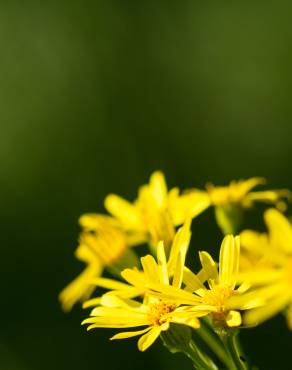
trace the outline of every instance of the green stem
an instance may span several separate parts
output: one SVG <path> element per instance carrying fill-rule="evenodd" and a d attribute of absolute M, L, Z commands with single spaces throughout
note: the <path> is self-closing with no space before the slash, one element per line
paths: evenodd
<path fill-rule="evenodd" d="M 218 368 L 212 360 L 200 351 L 197 345 L 192 341 L 189 344 L 188 349 L 184 351 L 185 355 L 191 359 L 193 363 L 195 368 L 199 370 L 218 370 Z"/>
<path fill-rule="evenodd" d="M 214 353 L 223 364 L 229 369 L 231 365 L 231 361 L 224 347 L 220 341 L 220 340 L 215 332 L 211 332 L 208 328 L 206 324 L 204 324 L 201 320 L 201 328 L 197 330 L 196 331 L 196 332 L 204 341 L 208 346 Z"/>
<path fill-rule="evenodd" d="M 240 350 L 240 346 L 238 344 L 237 339 L 236 341 L 237 332 L 230 332 L 226 333 L 225 331 L 225 333 L 221 335 L 222 340 L 232 360 L 232 367 L 228 368 L 231 370 L 248 370 L 248 368 L 244 361 L 243 362 L 243 357 Z"/>
<path fill-rule="evenodd" d="M 218 368 L 208 355 L 201 351 L 197 344 L 192 340 L 191 331 L 189 327 L 182 325 L 172 324 L 170 328 L 166 331 L 161 333 L 161 338 L 164 344 L 168 349 L 171 353 L 175 353 L 180 352 L 185 354 L 192 362 L 196 370 L 218 370 Z"/>

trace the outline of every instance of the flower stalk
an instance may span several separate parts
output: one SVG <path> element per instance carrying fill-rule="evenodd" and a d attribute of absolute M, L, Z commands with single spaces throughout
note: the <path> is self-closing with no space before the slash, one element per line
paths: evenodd
<path fill-rule="evenodd" d="M 218 332 L 223 342 L 227 352 L 229 355 L 231 362 L 231 367 L 229 367 L 229 370 L 248 370 L 248 366 L 246 362 L 243 354 L 240 347 L 239 342 L 237 338 L 238 334 L 238 330 L 222 329 Z"/>
<path fill-rule="evenodd" d="M 168 349 L 171 353 L 175 353 L 182 352 L 192 361 L 193 365 L 196 370 L 218 370 L 217 366 L 209 356 L 200 349 L 197 343 L 192 340 L 191 331 L 188 327 L 172 324 L 169 330 L 161 333 L 161 338 L 164 344 Z"/>

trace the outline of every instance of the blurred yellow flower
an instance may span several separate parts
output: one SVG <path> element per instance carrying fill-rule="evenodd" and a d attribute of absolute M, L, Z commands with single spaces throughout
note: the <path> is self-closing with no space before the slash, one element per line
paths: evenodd
<path fill-rule="evenodd" d="M 292 227 L 289 221 L 285 216 L 275 209 L 270 209 L 265 212 L 264 217 L 268 230 L 268 234 L 261 234 L 251 231 L 245 231 L 243 234 L 243 246 L 247 249 L 249 253 L 254 255 L 261 260 L 265 261 L 265 264 L 256 265 L 251 269 L 241 273 L 239 279 L 244 280 L 253 286 L 253 290 L 240 298 L 233 301 L 233 305 L 240 304 L 246 299 L 255 299 L 258 297 L 265 301 L 265 304 L 246 313 L 243 321 L 248 325 L 255 325 L 260 323 L 285 310 L 288 326 L 292 331 Z"/>
<path fill-rule="evenodd" d="M 139 235 L 129 234 L 125 233 L 119 222 L 109 216 L 90 214 L 81 216 L 79 221 L 83 229 L 80 236 L 80 243 L 75 253 L 76 257 L 87 264 L 83 272 L 76 278 L 60 293 L 59 298 L 65 311 L 69 311 L 77 301 L 83 301 L 89 298 L 96 287 L 92 283 L 93 279 L 101 276 L 104 268 L 111 267 L 118 263 L 122 258 L 127 257 L 129 263 L 133 262 L 135 255 L 129 253 L 128 248 L 140 242 Z"/>
<path fill-rule="evenodd" d="M 211 183 L 207 183 L 205 191 L 197 189 L 192 189 L 177 198 L 174 207 L 180 209 L 182 213 L 187 214 L 191 217 L 195 217 L 210 206 L 218 207 L 222 207 L 230 205 L 239 205 L 244 208 L 248 208 L 252 206 L 254 202 L 258 201 L 278 205 L 281 209 L 285 208 L 285 203 L 281 199 L 290 197 L 290 192 L 284 189 L 278 190 L 256 191 L 251 190 L 258 185 L 263 185 L 267 181 L 263 178 L 256 177 L 245 180 L 232 181 L 228 186 L 215 186 Z"/>
<path fill-rule="evenodd" d="M 80 244 L 75 252 L 76 257 L 87 264 L 85 270 L 62 291 L 59 297 L 64 310 L 69 311 L 77 301 L 84 301 L 90 297 L 97 284 L 92 284 L 93 279 L 102 275 L 104 268 L 111 269 L 123 259 L 128 258 L 122 266 L 118 266 L 120 271 L 127 266 L 133 267 L 134 254 L 129 252 L 129 247 L 149 242 L 154 250 L 159 241 L 163 241 L 168 252 L 175 235 L 175 226 L 183 223 L 186 219 L 186 215 L 181 215 L 178 220 L 172 198 L 178 196 L 177 189 L 168 192 L 164 176 L 161 172 L 157 171 L 151 175 L 149 184 L 140 187 L 137 200 L 133 204 L 116 195 L 108 195 L 105 200 L 105 206 L 112 216 L 97 214 L 84 214 L 79 220 L 83 230 L 80 237 Z"/>
<path fill-rule="evenodd" d="M 187 218 L 188 214 L 181 211 L 181 208 L 177 201 L 180 197 L 177 188 L 168 191 L 163 172 L 157 171 L 151 175 L 149 183 L 140 187 L 138 193 L 137 199 L 131 203 L 117 195 L 111 194 L 106 197 L 105 202 L 105 206 L 109 213 L 119 221 L 127 231 L 138 233 L 143 236 L 144 242 L 149 242 L 152 247 L 156 247 L 159 241 L 163 241 L 166 249 L 170 247 L 175 234 L 175 226 L 181 225 Z"/>
<path fill-rule="evenodd" d="M 89 324 L 88 330 L 101 327 L 114 328 L 133 328 L 143 326 L 147 327 L 137 331 L 123 332 L 115 335 L 110 339 L 123 339 L 141 335 L 138 344 L 139 350 L 144 351 L 157 339 L 162 331 L 168 330 L 170 323 L 175 323 L 189 326 L 196 329 L 200 326 L 198 317 L 205 315 L 210 311 L 208 306 L 190 309 L 186 306 L 147 293 L 144 298 L 143 303 L 130 299 L 122 298 L 112 294 L 106 294 L 101 298 L 99 306 L 93 309 L 91 313 L 91 317 L 83 321 L 83 324 Z M 163 242 L 160 242 L 157 248 L 157 263 L 151 254 L 141 258 L 143 271 L 139 271 L 135 269 L 125 269 L 122 273 L 123 278 L 135 289 L 146 289 L 157 284 L 180 288 L 182 281 L 185 257 L 190 236 L 189 223 L 187 223 L 178 232 L 174 241 L 168 262 L 166 258 Z"/>

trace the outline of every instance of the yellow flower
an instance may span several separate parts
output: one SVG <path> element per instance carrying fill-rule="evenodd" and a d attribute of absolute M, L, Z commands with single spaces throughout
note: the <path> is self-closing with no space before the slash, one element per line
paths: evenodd
<path fill-rule="evenodd" d="M 116 195 L 110 195 L 106 197 L 105 202 L 106 207 L 113 217 L 97 214 L 86 214 L 80 217 L 80 223 L 83 229 L 80 238 L 80 244 L 76 251 L 76 257 L 87 264 L 84 271 L 62 291 L 59 297 L 64 310 L 69 311 L 77 301 L 84 301 L 90 297 L 95 287 L 92 283 L 93 279 L 101 276 L 104 269 L 111 269 L 123 259 L 127 258 L 128 266 L 134 266 L 133 257 L 127 248 L 147 242 L 149 242 L 154 248 L 161 239 L 168 250 L 175 236 L 175 226 L 184 223 L 186 215 L 177 215 L 172 203 L 173 196 L 177 197 L 177 188 L 169 193 L 162 172 L 153 172 L 149 184 L 140 187 L 137 200 L 132 204 Z M 126 265 L 118 266 L 120 271 Z"/>
<path fill-rule="evenodd" d="M 162 331 L 168 330 L 170 323 L 176 323 L 189 326 L 196 329 L 200 326 L 199 321 L 197 317 L 204 315 L 203 311 L 189 313 L 183 306 L 179 307 L 171 302 L 163 301 L 154 298 L 143 303 L 128 299 L 128 300 L 114 296 L 104 295 L 101 300 L 101 305 L 95 308 L 90 314 L 93 316 L 83 321 L 83 324 L 90 324 L 88 330 L 96 328 L 127 328 L 146 327 L 139 330 L 122 332 L 115 335 L 110 339 L 124 339 L 136 336 L 142 335 L 138 342 L 138 347 L 140 351 L 145 351 L 148 347 L 152 345 L 159 336 Z"/>
<path fill-rule="evenodd" d="M 137 331 L 123 332 L 115 335 L 110 339 L 123 339 L 141 335 L 138 344 L 139 350 L 144 351 L 157 339 L 162 331 L 168 330 L 170 323 L 186 325 L 196 329 L 200 326 L 198 317 L 205 315 L 210 311 L 208 306 L 190 310 L 188 306 L 184 306 L 179 303 L 175 303 L 147 293 L 142 303 L 131 299 L 122 298 L 112 294 L 106 294 L 101 298 L 99 306 L 93 309 L 91 313 L 91 317 L 83 321 L 83 324 L 90 324 L 88 330 L 101 327 L 114 328 L 124 328 L 147 327 Z M 182 282 L 184 262 L 190 236 L 189 223 L 179 230 L 174 241 L 168 262 L 167 263 L 163 242 L 160 242 L 157 248 L 157 263 L 151 254 L 141 258 L 143 271 L 138 271 L 134 269 L 127 269 L 122 272 L 122 276 L 130 285 L 136 289 L 147 289 L 148 287 L 156 284 L 170 286 L 179 288 Z"/>
<path fill-rule="evenodd" d="M 241 315 L 239 311 L 230 309 L 229 304 L 230 297 L 240 295 L 248 289 L 247 285 L 243 284 L 238 287 L 236 277 L 239 268 L 240 246 L 239 236 L 235 237 L 228 235 L 223 240 L 220 251 L 219 264 L 219 269 L 209 253 L 205 252 L 200 252 L 200 258 L 203 269 L 197 276 L 189 270 L 185 268 L 183 279 L 185 286 L 184 290 L 176 287 L 165 287 L 157 285 L 152 287 L 155 291 L 160 292 L 162 297 L 189 305 L 197 310 L 202 306 L 204 308 L 208 307 L 211 316 L 215 325 L 220 326 L 236 327 L 241 325 Z M 239 309 L 243 310 L 258 306 L 259 302 L 253 299 L 244 302 Z M 207 277 L 208 281 L 208 287 L 205 287 L 202 281 Z"/>
<path fill-rule="evenodd" d="M 263 259 L 266 263 L 255 266 L 250 270 L 241 273 L 239 278 L 248 282 L 254 287 L 253 291 L 242 296 L 240 300 L 234 300 L 233 305 L 238 304 L 247 299 L 255 299 L 259 297 L 266 303 L 262 306 L 252 310 L 245 315 L 244 320 L 248 325 L 256 325 L 270 318 L 285 309 L 288 325 L 292 331 L 292 227 L 289 221 L 285 216 L 275 209 L 270 209 L 265 212 L 264 217 L 268 230 L 268 234 L 261 234 L 251 231 L 245 231 L 243 235 L 245 239 L 243 246 L 247 248 L 248 252 Z"/>
<path fill-rule="evenodd" d="M 265 178 L 254 177 L 246 180 L 232 181 L 228 186 L 215 186 L 209 182 L 206 186 L 206 191 L 195 189 L 189 191 L 176 199 L 176 203 L 173 207 L 180 208 L 182 213 L 188 213 L 189 217 L 195 217 L 210 206 L 219 207 L 234 205 L 238 205 L 244 208 L 248 208 L 252 206 L 254 202 L 258 201 L 278 205 L 282 210 L 285 206 L 285 203 L 281 199 L 290 197 L 290 192 L 284 189 L 280 190 L 252 191 L 252 189 L 258 185 L 266 184 Z"/>
<path fill-rule="evenodd" d="M 134 259 L 134 255 L 129 253 L 128 248 L 139 243 L 139 235 L 125 233 L 118 221 L 109 216 L 90 214 L 81 216 L 79 221 L 83 229 L 80 236 L 80 243 L 75 253 L 76 257 L 87 265 L 83 272 L 76 278 L 60 293 L 59 298 L 65 311 L 69 311 L 77 301 L 83 301 L 89 298 L 96 287 L 92 284 L 92 280 L 102 275 L 103 269 L 112 267 L 117 264 L 121 259 L 125 257 Z"/>
<path fill-rule="evenodd" d="M 133 298 L 139 296 L 143 296 L 146 292 L 146 285 L 149 283 L 147 274 L 142 271 L 139 271 L 136 267 L 132 269 L 126 269 L 122 272 L 122 276 L 134 275 L 130 284 L 112 279 L 100 277 L 94 278 L 91 279 L 91 285 L 110 290 L 105 294 L 110 295 L 115 295 L 124 298 Z M 187 220 L 183 226 L 178 230 L 174 238 L 171 248 L 167 265 L 167 272 L 169 276 L 173 276 L 179 255 L 185 256 L 189 245 L 190 235 L 191 237 L 190 226 L 191 220 Z M 94 306 L 100 303 L 101 297 L 95 297 L 83 303 L 83 308 L 86 308 Z M 153 260 L 152 256 L 146 256 L 141 259 L 142 263 L 147 259 Z M 161 256 L 161 248 L 164 243 L 161 241 L 158 248 L 159 252 L 158 256 Z"/>
<path fill-rule="evenodd" d="M 181 206 L 176 207 L 179 197 L 177 188 L 168 191 L 164 176 L 161 172 L 157 171 L 151 175 L 149 183 L 140 187 L 137 199 L 131 203 L 117 195 L 111 194 L 106 197 L 105 202 L 105 206 L 109 213 L 115 217 L 123 226 L 125 230 L 137 233 L 143 236 L 144 242 L 149 242 L 152 246 L 156 247 L 159 241 L 163 241 L 167 250 L 170 246 L 175 234 L 175 227 L 183 223 L 186 219 L 188 214 L 181 211 Z"/>

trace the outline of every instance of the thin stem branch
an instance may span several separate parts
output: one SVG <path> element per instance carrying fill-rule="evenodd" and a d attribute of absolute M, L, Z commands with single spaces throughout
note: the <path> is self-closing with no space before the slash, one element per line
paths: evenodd
<path fill-rule="evenodd" d="M 197 345 L 192 340 L 189 344 L 188 349 L 184 353 L 191 359 L 193 363 L 195 368 L 199 370 L 218 370 L 218 368 L 215 364 L 211 359 L 201 352 Z"/>
<path fill-rule="evenodd" d="M 204 341 L 222 363 L 228 368 L 230 368 L 232 362 L 229 357 L 228 353 L 226 351 L 224 346 L 220 340 L 220 339 L 214 331 L 211 332 L 208 327 L 205 323 L 201 322 L 201 328 L 196 331 L 196 332 Z"/>
<path fill-rule="evenodd" d="M 231 370 L 248 370 L 248 368 L 245 362 L 244 363 L 243 357 L 240 350 L 240 346 L 238 344 L 237 339 L 236 341 L 237 332 L 223 332 L 221 336 L 223 342 L 232 360 L 232 367 L 228 368 Z"/>

